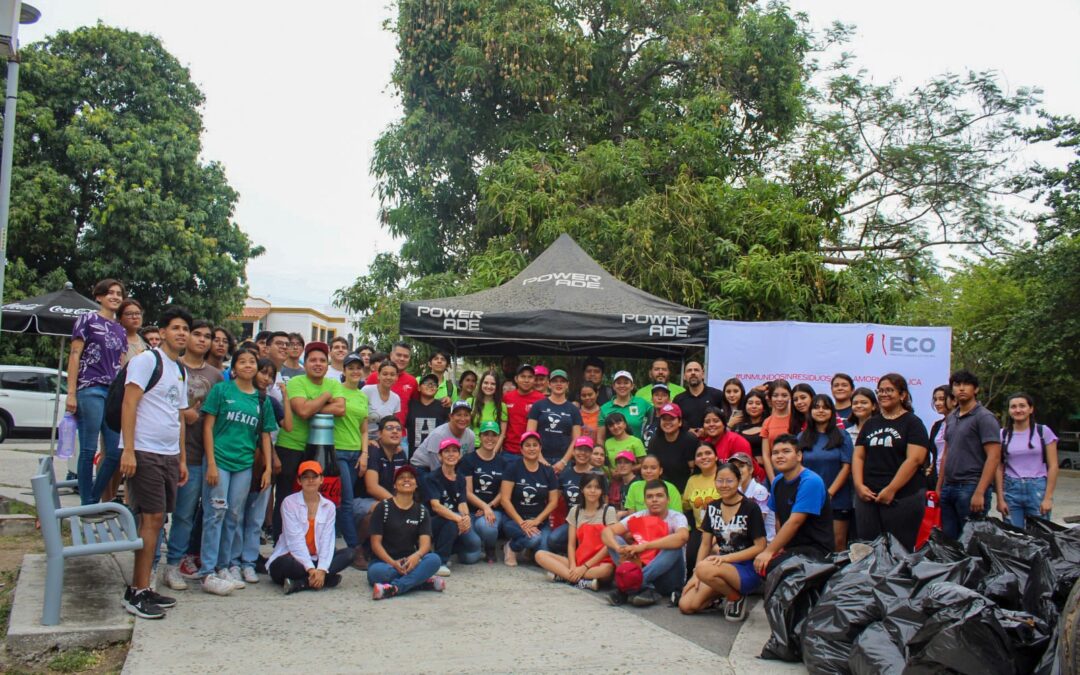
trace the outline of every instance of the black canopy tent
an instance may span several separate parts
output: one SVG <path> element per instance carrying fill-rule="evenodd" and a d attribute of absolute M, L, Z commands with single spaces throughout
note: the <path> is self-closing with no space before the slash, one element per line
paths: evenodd
<path fill-rule="evenodd" d="M 685 355 L 689 351 L 706 348 L 708 340 L 708 314 L 654 296 L 622 282 L 608 274 L 566 233 L 512 280 L 499 287 L 464 296 L 401 303 L 399 332 L 459 355 L 546 354 L 597 355 L 636 358 Z"/>
<path fill-rule="evenodd" d="M 52 430 L 50 437 L 50 453 L 55 442 L 57 423 L 59 416 L 59 399 L 61 392 L 65 339 L 70 338 L 76 321 L 81 314 L 98 311 L 100 307 L 97 303 L 74 291 L 71 283 L 66 283 L 63 290 L 31 298 L 10 302 L 0 307 L 0 330 L 9 332 L 57 336 L 61 337 L 58 358 L 58 373 L 56 395 L 54 406 Z"/>

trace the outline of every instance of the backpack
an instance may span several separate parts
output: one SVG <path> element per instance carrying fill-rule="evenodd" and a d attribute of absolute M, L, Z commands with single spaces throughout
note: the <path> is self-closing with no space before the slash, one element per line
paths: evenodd
<path fill-rule="evenodd" d="M 1042 454 L 1042 463 L 1048 467 L 1046 445 L 1043 432 L 1044 425 L 1040 424 L 1035 424 L 1035 429 L 1040 443 Z M 1008 446 L 1014 435 L 1012 429 L 1003 430 L 1002 449 L 1002 462 L 1007 464 L 1008 452 L 1007 453 Z"/>
<path fill-rule="evenodd" d="M 105 403 L 105 421 L 108 428 L 116 432 L 121 432 L 121 422 L 124 396 L 129 363 L 123 366 L 108 388 Z M 161 379 L 163 372 L 163 360 L 158 350 L 150 350 L 155 359 L 155 365 L 143 393 L 150 391 Z M 182 363 L 177 361 L 182 380 L 186 381 L 186 371 Z"/>

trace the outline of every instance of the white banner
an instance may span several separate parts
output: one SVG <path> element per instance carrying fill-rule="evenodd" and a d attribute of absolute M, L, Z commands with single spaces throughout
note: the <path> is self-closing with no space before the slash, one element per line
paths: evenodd
<path fill-rule="evenodd" d="M 891 372 L 901 373 L 908 381 L 916 413 L 928 427 L 939 417 L 932 407 L 932 392 L 935 387 L 947 383 L 950 372 L 951 344 L 951 327 L 907 327 L 872 324 L 825 324 L 779 321 L 775 322 L 743 322 L 712 320 L 710 324 L 707 371 L 707 383 L 719 389 L 729 377 L 738 377 L 747 388 L 776 379 L 786 379 L 793 385 L 803 382 L 809 384 L 819 393 L 831 394 L 830 384 L 833 373 L 842 372 L 852 376 L 856 387 L 875 389 L 878 377 Z"/>

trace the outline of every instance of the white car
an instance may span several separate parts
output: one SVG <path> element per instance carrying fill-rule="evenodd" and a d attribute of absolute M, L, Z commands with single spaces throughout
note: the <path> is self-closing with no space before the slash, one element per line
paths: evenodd
<path fill-rule="evenodd" d="M 12 430 L 48 430 L 52 428 L 56 395 L 58 371 L 54 369 L 30 366 L 0 365 L 0 442 L 6 440 Z M 67 391 L 66 375 L 61 375 L 60 387 L 61 397 L 59 415 L 63 415 L 64 398 Z"/>

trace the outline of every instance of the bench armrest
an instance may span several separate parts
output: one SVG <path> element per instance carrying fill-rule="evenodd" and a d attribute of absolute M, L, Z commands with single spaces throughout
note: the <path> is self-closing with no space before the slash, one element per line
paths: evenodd
<path fill-rule="evenodd" d="M 113 502 L 102 503 L 60 508 L 55 511 L 55 515 L 58 519 L 62 519 L 77 516 L 93 515 L 113 512 L 118 515 L 124 531 L 133 534 L 138 534 L 134 516 L 126 506 Z"/>
<path fill-rule="evenodd" d="M 69 480 L 57 481 L 55 485 L 58 488 L 76 488 L 78 484 L 78 479 L 71 479 Z"/>

